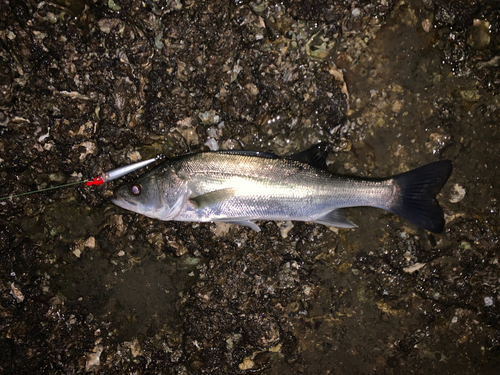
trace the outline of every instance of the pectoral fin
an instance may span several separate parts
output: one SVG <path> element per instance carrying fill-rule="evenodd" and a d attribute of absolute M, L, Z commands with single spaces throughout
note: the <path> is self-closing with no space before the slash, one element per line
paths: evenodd
<path fill-rule="evenodd" d="M 227 189 L 222 189 L 203 194 L 195 197 L 190 198 L 189 200 L 193 205 L 197 209 L 208 207 L 208 206 L 223 202 L 230 199 L 234 196 L 236 192 L 236 188 L 225 188 Z"/>
<path fill-rule="evenodd" d="M 345 218 L 340 210 L 336 209 L 320 217 L 317 218 L 312 222 L 324 225 L 345 228 L 352 228 L 357 227 L 357 225 Z"/>

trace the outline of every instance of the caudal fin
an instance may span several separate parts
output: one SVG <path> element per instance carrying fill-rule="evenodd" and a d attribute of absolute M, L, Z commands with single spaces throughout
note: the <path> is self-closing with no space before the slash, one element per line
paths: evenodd
<path fill-rule="evenodd" d="M 452 171 L 452 164 L 450 160 L 445 160 L 428 164 L 413 170 L 391 177 L 400 188 L 400 197 L 388 211 L 406 219 L 416 225 L 431 232 L 440 233 L 443 231 L 445 223 L 443 211 L 438 202 L 436 196 L 447 181 Z"/>

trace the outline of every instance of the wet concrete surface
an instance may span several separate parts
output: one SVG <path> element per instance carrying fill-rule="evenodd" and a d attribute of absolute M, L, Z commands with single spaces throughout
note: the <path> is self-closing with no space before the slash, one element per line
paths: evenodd
<path fill-rule="evenodd" d="M 378 177 L 399 173 L 435 160 L 451 159 L 455 170 L 439 197 L 448 221 L 443 234 L 430 234 L 387 212 L 370 208 L 350 208 L 345 215 L 359 227 L 348 230 L 303 223 L 261 222 L 259 234 L 246 227 L 157 221 L 114 207 L 108 200 L 120 180 L 98 187 L 74 186 L 0 201 L 0 370 L 7 374 L 63 373 L 274 374 L 411 374 L 493 374 L 500 368 L 500 275 L 498 239 L 500 6 L 493 1 L 310 1 L 260 2 L 66 1 L 44 2 L 9 0 L 0 5 L 0 197 L 86 180 L 99 173 L 162 153 L 171 156 L 212 148 L 273 151 L 280 155 L 300 151 L 321 140 L 333 144 L 327 164 L 333 173 Z"/>

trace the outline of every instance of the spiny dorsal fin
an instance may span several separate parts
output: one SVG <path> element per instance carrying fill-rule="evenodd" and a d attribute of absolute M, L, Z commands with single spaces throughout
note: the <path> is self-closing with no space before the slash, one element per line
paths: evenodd
<path fill-rule="evenodd" d="M 236 150 L 219 150 L 221 151 L 216 151 L 217 153 L 222 154 L 239 155 L 246 156 L 263 157 L 261 158 L 276 159 L 280 157 L 272 153 L 266 152 L 256 151 Z"/>
<path fill-rule="evenodd" d="M 249 156 L 259 157 L 271 159 L 276 159 L 280 158 L 298 161 L 302 163 L 308 164 L 316 168 L 327 170 L 326 159 L 328 152 L 329 144 L 324 141 L 313 146 L 306 150 L 287 156 L 281 157 L 269 152 L 262 152 L 238 150 L 225 150 L 217 151 L 217 153 L 226 154 Z"/>
<path fill-rule="evenodd" d="M 312 166 L 320 169 L 327 170 L 326 159 L 328 154 L 328 150 L 329 144 L 325 142 L 322 142 L 315 145 L 304 151 L 290 155 L 286 159 L 293 160 L 308 164 Z"/>

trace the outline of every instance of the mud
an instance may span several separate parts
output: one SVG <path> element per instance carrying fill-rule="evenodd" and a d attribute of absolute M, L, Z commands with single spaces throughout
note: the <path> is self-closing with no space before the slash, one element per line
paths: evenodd
<path fill-rule="evenodd" d="M 303 1 L 267 2 L 65 1 L 43 2 L 11 0 L 0 3 L 0 197 L 82 181 L 110 169 L 162 154 L 169 156 L 210 149 L 262 150 L 285 154 L 302 150 L 321 140 L 333 144 L 328 164 L 332 173 L 384 177 L 439 159 L 451 159 L 455 170 L 439 197 L 448 221 L 441 235 L 430 234 L 384 211 L 368 208 L 350 208 L 345 215 L 359 227 L 348 230 L 303 223 L 260 222 L 261 233 L 239 226 L 157 221 L 116 208 L 108 200 L 120 180 L 96 188 L 81 184 L 0 201 L 0 371 L 5 374 L 120 373 L 213 374 L 375 374 L 490 374 L 498 371 L 500 354 L 499 184 L 500 6 L 493 1 Z"/>

